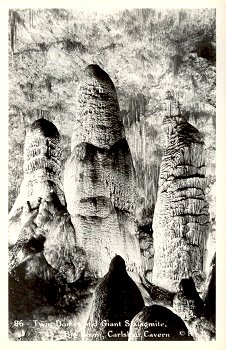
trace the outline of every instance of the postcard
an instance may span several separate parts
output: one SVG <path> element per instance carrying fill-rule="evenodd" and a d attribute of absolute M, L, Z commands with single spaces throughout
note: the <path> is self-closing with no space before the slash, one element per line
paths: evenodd
<path fill-rule="evenodd" d="M 218 104 L 216 85 L 218 41 L 217 36 L 217 6 L 172 7 L 147 6 L 103 7 L 60 6 L 28 7 L 10 6 L 7 11 L 8 39 L 8 236 L 8 337 L 11 342 L 32 341 L 75 341 L 79 343 L 127 341 L 134 345 L 136 341 L 179 342 L 215 342 L 217 338 L 216 325 L 216 266 L 218 262 L 216 231 L 216 177 L 216 127 Z"/>

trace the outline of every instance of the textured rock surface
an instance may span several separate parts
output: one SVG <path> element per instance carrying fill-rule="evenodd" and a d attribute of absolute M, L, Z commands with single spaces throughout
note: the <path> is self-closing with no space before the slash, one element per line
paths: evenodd
<path fill-rule="evenodd" d="M 52 123 L 44 119 L 39 119 L 32 124 L 26 135 L 24 157 L 24 178 L 19 196 L 11 212 L 9 221 L 10 265 L 9 270 L 13 269 L 27 259 L 34 262 L 34 255 L 38 252 L 42 251 L 47 263 L 59 272 L 68 282 L 72 282 L 79 278 L 85 267 L 86 263 L 84 252 L 76 247 L 75 231 L 65 205 L 64 197 L 61 182 L 61 169 L 60 150 L 59 143 L 60 139 L 58 131 Z M 43 275 L 44 280 L 47 276 Z M 39 270 L 42 271 L 42 265 Z M 30 246 L 30 242 L 34 245 Z"/>
<path fill-rule="evenodd" d="M 141 282 L 139 285 L 139 287 L 142 293 L 143 296 L 144 292 L 144 289 L 146 293 L 144 297 L 145 303 L 145 305 L 149 306 L 153 304 L 156 304 L 168 307 L 172 307 L 173 305 L 173 301 L 175 294 L 174 292 L 170 292 L 149 282 L 146 278 L 141 277 Z"/>
<path fill-rule="evenodd" d="M 78 243 L 87 253 L 89 257 L 89 265 L 96 275 L 102 277 L 107 271 L 107 267 L 111 260 L 116 254 L 120 254 L 125 260 L 129 270 L 141 271 L 141 260 L 139 242 L 137 237 L 133 215 L 136 201 L 135 178 L 131 154 L 127 142 L 123 137 L 124 133 L 123 125 L 119 117 L 119 110 L 116 92 L 113 83 L 107 74 L 98 65 L 89 65 L 85 71 L 85 78 L 78 87 L 77 100 L 78 105 L 75 123 L 75 128 L 72 139 L 72 153 L 65 166 L 64 179 L 64 187 L 68 210 L 71 215 L 76 232 Z"/>
<path fill-rule="evenodd" d="M 135 196 L 135 189 L 133 163 L 127 143 L 125 139 L 121 139 L 108 150 L 100 148 L 86 142 L 81 143 L 75 146 L 71 155 L 66 165 L 64 177 L 64 183 L 65 195 L 67 199 L 67 208 L 72 216 L 77 214 L 85 216 L 96 216 L 104 218 L 108 216 L 111 210 L 112 205 L 120 210 L 133 213 L 136 199 Z"/>
<path fill-rule="evenodd" d="M 188 278 L 190 279 L 182 279 L 182 280 L 179 285 L 179 290 L 176 294 L 173 301 L 173 307 L 177 314 L 185 321 L 190 321 L 196 318 L 200 317 L 204 315 L 204 305 L 203 301 L 200 297 L 198 292 L 196 290 L 194 282 L 192 278 Z"/>
<path fill-rule="evenodd" d="M 188 279 L 182 279 L 179 285 L 179 290 L 176 294 L 173 301 L 173 309 L 181 318 L 186 324 L 188 328 L 191 335 L 193 336 L 194 340 L 213 340 L 215 337 L 215 330 L 214 319 L 211 317 L 215 317 L 215 301 L 214 297 L 215 291 L 215 284 L 210 287 L 211 281 L 210 276 L 207 282 L 208 288 L 205 295 L 209 295 L 211 300 L 207 300 L 207 309 L 203 299 L 199 295 L 196 289 L 195 284 L 191 277 Z M 209 275 L 212 276 L 212 270 Z M 211 292 L 214 294 L 210 296 Z"/>
<path fill-rule="evenodd" d="M 145 308 L 134 317 L 131 323 L 129 334 L 129 341 L 176 341 L 192 340 L 194 339 L 190 336 L 187 328 L 183 321 L 174 313 L 170 310 L 165 307 L 158 305 L 153 305 Z"/>
<path fill-rule="evenodd" d="M 44 119 L 38 119 L 29 127 L 26 134 L 24 150 L 24 164 L 23 168 L 24 172 L 24 178 L 21 185 L 20 192 L 10 213 L 8 218 L 14 217 L 12 221 L 18 223 L 18 215 L 21 221 L 19 225 L 24 224 L 31 215 L 32 212 L 35 213 L 39 207 L 41 199 L 48 200 L 52 192 L 56 193 L 62 204 L 64 203 L 61 179 L 61 171 L 60 136 L 58 131 L 54 124 Z M 12 236 L 9 230 L 9 242 L 15 242 L 19 231 L 12 227 Z M 11 222 L 9 222 L 9 226 L 11 229 Z M 23 212 L 20 211 L 23 206 Z"/>
<path fill-rule="evenodd" d="M 208 203 L 205 197 L 206 180 L 205 176 L 204 145 L 202 138 L 198 130 L 191 125 L 174 108 L 170 116 L 166 117 L 163 124 L 167 138 L 167 142 L 160 170 L 158 195 L 154 213 L 153 226 L 154 247 L 155 251 L 153 274 L 152 282 L 169 290 L 176 291 L 178 284 L 181 279 L 190 277 L 194 273 L 202 275 L 204 267 L 205 246 L 208 235 L 209 221 Z"/>
<path fill-rule="evenodd" d="M 85 70 L 85 75 L 79 84 L 77 89 L 76 104 L 76 118 L 72 140 L 71 149 L 73 150 L 74 146 L 82 142 L 87 142 L 95 146 L 103 148 L 108 148 L 121 139 L 124 135 L 122 122 L 119 117 L 119 106 L 116 91 L 113 83 L 108 74 L 97 65 L 89 65 Z"/>
<path fill-rule="evenodd" d="M 86 327 L 86 340 L 114 340 L 118 341 L 123 340 L 128 340 L 128 324 L 124 321 L 128 320 L 130 322 L 135 315 L 143 308 L 144 304 L 141 294 L 138 288 L 131 278 L 128 275 L 126 271 L 125 261 L 121 257 L 117 255 L 112 260 L 110 264 L 109 271 L 104 277 L 96 289 L 94 295 Z"/>
<path fill-rule="evenodd" d="M 190 333 L 193 337 L 195 341 L 210 341 L 215 340 L 216 334 L 215 327 L 212 322 L 211 322 L 204 317 L 200 317 L 195 319 L 187 325 Z"/>

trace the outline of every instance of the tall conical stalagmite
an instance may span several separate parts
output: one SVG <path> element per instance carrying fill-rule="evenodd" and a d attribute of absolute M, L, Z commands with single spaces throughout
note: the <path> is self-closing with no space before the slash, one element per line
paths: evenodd
<path fill-rule="evenodd" d="M 72 138 L 72 153 L 65 166 L 64 185 L 67 207 L 75 227 L 78 243 L 87 253 L 89 257 L 89 266 L 95 275 L 102 277 L 107 271 L 107 267 L 113 257 L 118 253 L 124 258 L 129 269 L 138 272 L 141 266 L 139 243 L 136 234 L 133 213 L 136 200 L 134 170 L 130 152 L 127 142 L 124 137 L 124 131 L 122 122 L 119 117 L 119 107 L 115 88 L 109 76 L 98 65 L 90 65 L 85 70 L 84 79 L 79 83 L 77 94 L 77 109 L 74 132 Z"/>
<path fill-rule="evenodd" d="M 205 198 L 206 179 L 205 177 L 204 144 L 203 140 L 198 130 L 188 123 L 180 114 L 180 113 L 166 117 L 163 124 L 167 137 L 167 143 L 161 165 L 160 172 L 158 193 L 153 222 L 153 231 L 155 255 L 154 260 L 153 277 L 152 282 L 157 285 L 172 291 L 176 291 L 179 283 L 182 278 L 189 278 L 193 273 L 203 275 L 204 259 L 206 240 L 208 236 L 209 220 L 208 204 Z"/>
<path fill-rule="evenodd" d="M 103 278 L 95 290 L 89 316 L 86 327 L 86 340 L 113 340 L 115 341 L 128 340 L 129 323 L 132 319 L 144 306 L 144 302 L 140 292 L 137 286 L 129 276 L 126 271 L 125 261 L 121 257 L 117 255 L 112 260 L 110 264 L 108 273 Z"/>
<path fill-rule="evenodd" d="M 65 205 L 65 201 L 61 181 L 60 135 L 54 124 L 44 119 L 38 119 L 29 128 L 25 139 L 24 160 L 24 176 L 19 195 L 11 212 L 9 217 L 10 271 L 25 261 L 29 260 L 29 265 L 31 270 L 33 263 L 38 266 L 36 262 L 36 253 L 42 253 L 47 265 L 51 267 L 64 278 L 69 282 L 75 281 L 81 274 L 85 266 L 85 260 L 83 252 L 76 247 L 75 231 Z M 35 247 L 28 248 L 29 241 L 35 243 Z M 48 278 L 44 273 L 43 278 Z M 42 265 L 39 272 L 43 270 Z"/>

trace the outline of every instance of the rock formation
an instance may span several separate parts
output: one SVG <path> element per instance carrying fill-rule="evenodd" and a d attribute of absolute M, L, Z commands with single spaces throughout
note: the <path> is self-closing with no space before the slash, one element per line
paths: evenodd
<path fill-rule="evenodd" d="M 195 284 L 191 277 L 188 279 L 182 279 L 179 285 L 179 290 L 176 294 L 173 301 L 173 308 L 176 312 L 186 324 L 188 328 L 191 335 L 193 336 L 194 340 L 211 340 L 215 338 L 215 333 L 214 324 L 206 316 L 206 312 L 204 303 L 196 289 Z M 214 308 L 214 300 L 212 300 L 213 304 L 209 306 Z"/>
<path fill-rule="evenodd" d="M 187 279 L 182 279 L 182 280 L 179 285 L 179 290 L 176 294 L 173 301 L 173 307 L 177 314 L 185 321 L 190 321 L 198 317 L 199 317 L 203 316 L 204 312 L 204 305 L 203 301 L 200 297 L 198 292 L 196 291 L 195 284 L 192 278 Z"/>
<path fill-rule="evenodd" d="M 134 317 L 131 323 L 129 334 L 129 341 L 176 341 L 192 340 L 194 339 L 190 336 L 187 328 L 183 321 L 177 315 L 167 308 L 159 305 L 153 305 L 145 308 Z"/>
<path fill-rule="evenodd" d="M 86 340 L 128 340 L 128 336 L 129 324 L 132 319 L 144 306 L 144 302 L 138 288 L 131 278 L 128 275 L 126 271 L 125 261 L 121 257 L 117 255 L 112 260 L 109 267 L 109 272 L 105 275 L 95 291 L 86 327 Z"/>
<path fill-rule="evenodd" d="M 155 255 L 154 260 L 153 277 L 152 282 L 155 284 L 172 291 L 176 291 L 178 285 L 182 278 L 189 278 L 194 273 L 202 276 L 203 272 L 205 253 L 205 246 L 208 235 L 209 219 L 208 204 L 205 198 L 206 178 L 205 179 L 204 143 L 198 130 L 191 125 L 180 115 L 180 111 L 173 109 L 170 101 L 170 110 L 163 123 L 164 128 L 167 136 L 167 142 L 160 170 L 159 186 L 153 221 L 153 232 Z"/>
<path fill-rule="evenodd" d="M 98 276 L 102 277 L 107 271 L 107 267 L 111 260 L 117 253 L 125 259 L 128 269 L 139 272 L 141 268 L 141 261 L 139 243 L 136 233 L 133 215 L 136 200 L 135 189 L 134 170 L 131 155 L 127 142 L 124 137 L 124 131 L 122 122 L 119 117 L 119 107 L 115 88 L 109 76 L 97 65 L 91 65 L 86 68 L 83 79 L 78 86 L 76 119 L 71 148 L 72 152 L 65 167 L 64 180 L 64 187 L 68 210 L 71 215 L 76 232 L 78 245 L 86 251 L 89 258 L 89 268 Z"/>
<path fill-rule="evenodd" d="M 75 146 L 82 142 L 86 142 L 98 147 L 108 149 L 124 137 L 123 124 L 119 117 L 119 106 L 116 91 L 113 83 L 108 74 L 97 65 L 88 65 L 85 71 L 84 77 L 79 84 L 77 91 L 76 102 L 76 118 L 72 140 L 72 151 Z"/>
<path fill-rule="evenodd" d="M 15 214 L 16 210 L 26 203 L 24 201 L 26 198 L 27 204 L 27 211 L 31 211 L 36 209 L 40 202 L 40 199 L 44 198 L 44 199 L 48 198 L 51 192 L 55 192 L 63 205 L 64 203 L 64 199 L 61 181 L 61 164 L 60 137 L 59 133 L 54 124 L 42 118 L 35 121 L 28 129 L 26 134 L 24 150 L 24 164 L 23 168 L 24 172 L 24 176 L 20 190 L 20 192 L 10 213 L 10 217 Z M 27 216 L 25 212 L 23 216 Z"/>
<path fill-rule="evenodd" d="M 145 305 L 149 306 L 155 304 L 156 304 L 168 307 L 172 307 L 175 294 L 174 292 L 171 292 L 155 285 L 148 281 L 145 277 L 141 276 L 140 279 L 140 283 L 137 283 L 141 291 L 143 297 L 145 301 Z"/>
<path fill-rule="evenodd" d="M 209 275 L 207 277 L 206 284 L 206 288 L 204 292 L 203 299 L 204 299 L 205 309 L 204 313 L 206 318 L 215 324 L 216 312 L 216 253 L 213 258 L 211 263 Z"/>
<path fill-rule="evenodd" d="M 69 282 L 73 282 L 79 278 L 86 265 L 85 257 L 83 251 L 77 248 L 76 244 L 75 231 L 66 208 L 61 182 L 60 138 L 57 128 L 50 122 L 44 119 L 38 119 L 30 127 L 26 135 L 24 155 L 24 178 L 21 187 L 20 193 L 10 214 L 9 223 L 9 242 L 10 246 L 9 255 L 10 260 L 9 265 L 10 271 L 23 262 L 29 260 L 29 266 L 36 263 L 36 254 L 42 252 L 44 260 L 49 265 L 58 272 Z M 45 272 L 42 278 L 46 278 Z M 41 264 L 40 271 L 43 271 Z"/>
<path fill-rule="evenodd" d="M 187 324 L 190 334 L 191 334 L 195 341 L 210 341 L 215 340 L 216 334 L 215 327 L 212 322 L 211 322 L 204 317 L 199 317 L 201 318 L 196 318 Z"/>

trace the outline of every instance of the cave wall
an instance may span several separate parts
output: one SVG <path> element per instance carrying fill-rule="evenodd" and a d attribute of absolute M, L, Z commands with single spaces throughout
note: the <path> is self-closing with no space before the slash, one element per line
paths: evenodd
<path fill-rule="evenodd" d="M 61 132 L 62 158 L 63 164 L 70 153 L 72 132 L 74 128 L 76 105 L 75 97 L 78 84 L 87 65 L 94 62 L 108 72 L 115 84 L 127 139 L 132 155 L 134 164 L 139 174 L 144 173 L 139 180 L 139 193 L 140 209 L 137 216 L 140 225 L 151 224 L 156 197 L 159 172 L 164 146 L 161 124 L 164 116 L 162 105 L 166 90 L 171 90 L 179 99 L 188 120 L 202 132 L 208 152 L 208 195 L 212 205 L 211 214 L 214 240 L 215 201 L 214 197 L 215 169 L 215 80 L 216 76 L 215 57 L 215 9 L 174 10 L 170 9 L 139 9 L 110 12 L 81 11 L 61 9 L 13 9 L 9 15 L 9 107 L 9 208 L 10 210 L 18 194 L 22 179 L 23 149 L 25 130 L 33 121 L 41 117 L 53 122 Z"/>

